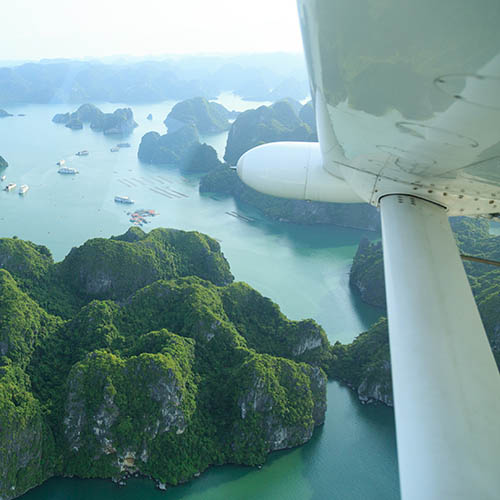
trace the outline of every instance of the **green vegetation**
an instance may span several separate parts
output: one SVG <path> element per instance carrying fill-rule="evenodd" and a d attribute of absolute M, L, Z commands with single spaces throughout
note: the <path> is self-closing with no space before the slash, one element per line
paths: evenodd
<path fill-rule="evenodd" d="M 359 245 L 350 270 L 350 284 L 360 295 L 363 301 L 377 307 L 385 307 L 385 293 L 382 245 L 380 241 L 370 243 L 365 237 Z"/>
<path fill-rule="evenodd" d="M 371 326 L 369 330 L 361 334 L 350 344 L 346 345 L 336 342 L 331 348 L 331 357 L 328 375 L 344 382 L 356 391 L 361 402 L 380 401 L 391 406 L 393 402 L 388 333 L 386 318 L 381 318 L 378 322 Z"/>
<path fill-rule="evenodd" d="M 386 308 L 382 246 L 380 241 L 371 243 L 364 239 L 360 243 L 350 271 L 350 284 L 360 295 L 364 302 L 377 307 Z M 500 252 L 497 248 L 498 240 L 489 236 L 489 223 L 483 219 L 474 219 L 466 217 L 451 217 L 450 223 L 460 250 L 465 253 L 494 260 L 500 260 Z M 489 266 L 477 264 L 464 263 L 469 276 L 475 276 L 491 270 Z"/>
<path fill-rule="evenodd" d="M 349 345 L 335 344 L 331 349 L 331 357 L 328 371 L 329 375 L 344 381 L 357 391 L 361 401 L 377 400 L 392 405 L 392 390 L 390 382 L 390 359 L 387 326 L 387 321 L 383 319 L 374 325 L 366 332 L 361 334 Z M 497 363 L 500 368 L 500 270 L 484 264 L 465 262 L 464 265 Z M 369 304 L 385 309 L 385 292 L 382 253 L 382 247 L 379 242 L 371 243 L 365 240 L 360 243 L 351 269 L 350 282 L 354 289 L 358 291 L 362 299 Z M 500 238 L 489 235 L 489 223 L 483 219 L 473 219 L 465 217 L 456 217 L 449 219 L 459 247 L 462 252 L 494 260 L 500 260 Z"/>
<path fill-rule="evenodd" d="M 326 378 L 321 368 L 329 366 L 330 348 L 323 330 L 312 320 L 290 321 L 280 311 L 278 306 L 243 283 L 235 283 L 217 241 L 199 233 L 157 228 L 148 234 L 135 227 L 123 234 L 109 239 L 96 238 L 75 249 L 61 263 L 54 263 L 47 248 L 26 241 L 5 238 L 0 240 L 0 458 L 0 498 L 11 499 L 56 474 L 120 479 L 137 472 L 172 485 L 188 480 L 213 464 L 234 463 L 254 465 L 264 462 L 269 452 L 302 444 L 311 437 L 314 427 L 323 423 L 326 406 Z"/>
<path fill-rule="evenodd" d="M 51 432 L 46 423 L 40 403 L 33 394 L 30 383 L 29 378 L 20 366 L 13 363 L 7 358 L 0 358 L 0 494 L 2 498 L 13 498 L 23 493 L 27 490 L 41 483 L 49 477 L 54 474 L 56 461 L 54 444 Z"/>
<path fill-rule="evenodd" d="M 212 134 L 221 132 L 229 129 L 230 125 L 228 119 L 232 114 L 223 106 L 217 103 L 208 101 L 202 97 L 197 97 L 177 103 L 171 110 L 164 122 L 170 133 L 186 125 L 195 126 L 201 134 Z"/>

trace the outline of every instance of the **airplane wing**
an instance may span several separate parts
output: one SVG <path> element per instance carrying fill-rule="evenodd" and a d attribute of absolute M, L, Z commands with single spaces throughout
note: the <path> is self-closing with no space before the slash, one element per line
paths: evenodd
<path fill-rule="evenodd" d="M 297 0 L 320 144 L 278 143 L 261 146 L 245 153 L 238 162 L 238 172 L 243 181 L 262 192 L 285 197 L 325 201 L 366 202 L 380 208 L 381 215 L 400 481 L 403 500 L 488 499 L 500 498 L 500 378 L 448 221 L 448 215 L 480 215 L 500 213 L 500 1 L 484 0 L 475 3 L 462 0 Z"/>

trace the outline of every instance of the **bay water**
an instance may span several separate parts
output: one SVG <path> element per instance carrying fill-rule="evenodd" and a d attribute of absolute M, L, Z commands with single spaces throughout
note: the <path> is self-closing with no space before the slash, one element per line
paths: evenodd
<path fill-rule="evenodd" d="M 119 107 L 130 106 L 139 125 L 130 136 L 119 138 L 92 131 L 88 126 L 78 132 L 50 122 L 55 113 L 75 110 L 77 106 L 56 104 L 12 106 L 6 109 L 17 116 L 0 119 L 0 153 L 11 165 L 1 173 L 7 181 L 31 186 L 25 196 L 0 191 L 0 236 L 15 236 L 48 246 L 57 260 L 61 260 L 72 248 L 93 237 L 107 237 L 125 232 L 130 225 L 128 212 L 138 208 L 153 209 L 158 213 L 143 229 L 147 231 L 155 227 L 171 227 L 204 232 L 218 240 L 237 280 L 245 281 L 280 305 L 283 312 L 292 319 L 313 318 L 323 326 L 331 342 L 349 342 L 379 317 L 379 312 L 360 301 L 349 289 L 348 274 L 353 256 L 361 237 L 376 238 L 374 233 L 330 226 L 306 226 L 269 221 L 256 211 L 229 198 L 199 195 L 198 176 L 185 175 L 174 168 L 141 163 L 136 156 L 142 134 L 152 130 L 165 133 L 163 121 L 175 102 L 151 104 L 123 104 L 95 103 L 107 113 Z M 261 469 L 236 466 L 214 467 L 186 484 L 160 492 L 151 480 L 132 479 L 121 489 L 109 481 L 54 478 L 23 496 L 24 500 L 59 499 L 103 500 L 108 499 L 257 499 L 371 499 L 390 500 L 399 498 L 393 414 L 391 409 L 378 405 L 361 405 L 352 391 L 332 381 L 328 385 L 328 407 L 325 425 L 318 429 L 309 443 L 296 449 L 273 453 Z M 232 94 L 221 95 L 218 101 L 240 111 L 262 104 L 242 101 Z M 201 137 L 223 156 L 227 133 Z M 73 176 L 57 174 L 56 162 L 62 159 L 81 173 Z M 131 196 L 136 202 L 133 207 L 114 203 L 115 195 Z M 131 146 L 114 153 L 109 150 L 119 142 L 129 142 Z M 89 156 L 75 156 L 76 151 L 89 150 Z M 241 219 L 233 214 L 239 214 L 250 220 Z M 154 120 L 145 119 L 150 112 Z"/>

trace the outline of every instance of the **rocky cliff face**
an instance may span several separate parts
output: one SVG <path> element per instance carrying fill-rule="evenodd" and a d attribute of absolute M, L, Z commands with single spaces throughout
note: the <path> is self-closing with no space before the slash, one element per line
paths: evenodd
<path fill-rule="evenodd" d="M 32 393 L 29 378 L 22 369 L 6 361 L 0 368 L 0 499 L 8 500 L 16 497 L 42 482 L 53 474 L 55 464 L 51 464 L 53 444 L 51 431 L 48 427 L 44 418 L 41 406 Z"/>
<path fill-rule="evenodd" d="M 262 356 L 249 359 L 240 369 L 237 376 L 242 382 L 237 399 L 238 417 L 234 422 L 232 448 L 235 455 L 241 460 L 259 463 L 268 452 L 297 446 L 306 442 L 311 438 L 314 427 L 323 423 L 326 407 L 325 403 L 326 378 L 318 368 L 314 369 L 307 365 L 295 365 L 284 359 Z M 292 406 L 297 407 L 301 410 L 291 415 L 288 410 Z M 259 441 L 254 438 L 260 436 Z"/>
<path fill-rule="evenodd" d="M 193 345 L 177 337 L 178 344 L 183 347 L 186 359 L 178 360 L 168 352 L 152 354 L 143 353 L 126 359 L 101 351 L 94 351 L 74 366 L 69 375 L 63 424 L 66 443 L 67 468 L 72 474 L 81 475 L 88 474 L 89 464 L 82 463 L 80 456 L 92 456 L 97 465 L 90 468 L 97 476 L 103 468 L 114 477 L 137 471 L 144 472 L 143 465 L 147 463 L 153 452 L 157 438 L 169 433 L 179 435 L 184 433 L 193 413 L 196 393 L 192 369 L 192 363 L 194 359 Z"/>
<path fill-rule="evenodd" d="M 356 391 L 360 400 L 365 403 L 377 401 L 392 406 L 393 399 L 387 326 L 387 321 L 382 319 L 371 327 L 368 331 L 359 335 L 351 344 L 343 345 L 338 342 L 331 347 L 331 357 L 329 369 L 329 375 L 343 382 Z"/>

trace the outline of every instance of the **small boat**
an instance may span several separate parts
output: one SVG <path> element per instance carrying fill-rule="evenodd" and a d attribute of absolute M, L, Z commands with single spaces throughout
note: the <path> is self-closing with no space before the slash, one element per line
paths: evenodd
<path fill-rule="evenodd" d="M 69 167 L 63 167 L 58 170 L 58 173 L 63 174 L 68 174 L 73 175 L 79 173 L 79 172 L 77 169 Z"/>
<path fill-rule="evenodd" d="M 112 152 L 118 152 L 119 150 L 119 148 L 117 147 L 113 147 L 109 150 Z"/>
<path fill-rule="evenodd" d="M 117 144 L 117 147 L 120 148 L 127 148 L 131 147 L 130 143 L 126 142 L 122 143 Z"/>
<path fill-rule="evenodd" d="M 87 156 L 89 155 L 89 151 L 87 150 L 81 150 L 76 153 L 77 156 Z"/>
<path fill-rule="evenodd" d="M 29 190 L 29 186 L 24 184 L 20 186 L 19 191 L 19 195 L 23 195 Z"/>
<path fill-rule="evenodd" d="M 9 183 L 4 189 L 5 191 L 9 191 L 13 190 L 16 186 L 16 184 L 14 183 Z"/>
<path fill-rule="evenodd" d="M 6 176 L 4 175 L 0 177 L 0 181 L 2 181 L 6 180 Z"/>
<path fill-rule="evenodd" d="M 65 160 L 63 159 L 61 160 L 57 162 L 56 161 L 56 165 L 61 166 L 61 167 L 65 165 Z"/>
<path fill-rule="evenodd" d="M 115 196 L 114 201 L 118 203 L 130 204 L 134 204 L 136 202 L 127 196 Z"/>

